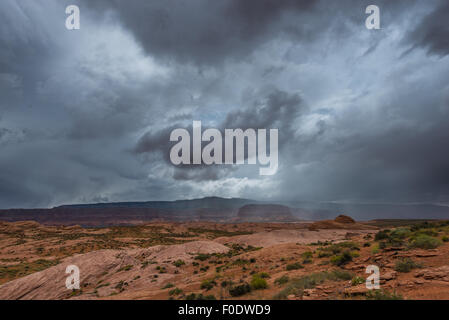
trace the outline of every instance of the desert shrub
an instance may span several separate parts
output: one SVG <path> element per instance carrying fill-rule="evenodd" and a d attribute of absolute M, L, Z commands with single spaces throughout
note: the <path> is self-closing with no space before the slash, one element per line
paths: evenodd
<path fill-rule="evenodd" d="M 375 254 L 379 253 L 380 249 L 379 246 L 380 245 L 376 243 L 376 245 L 375 243 L 371 249 L 371 254 Z"/>
<path fill-rule="evenodd" d="M 216 300 L 215 296 L 213 295 L 202 296 L 204 295 L 200 293 L 200 294 L 191 293 L 185 297 L 185 300 Z"/>
<path fill-rule="evenodd" d="M 118 272 L 124 271 L 128 271 L 132 269 L 133 267 L 133 265 L 127 265 L 123 267 L 118 270 Z"/>
<path fill-rule="evenodd" d="M 409 272 L 413 269 L 422 267 L 422 265 L 408 258 L 409 259 L 404 259 L 400 261 L 397 261 L 394 269 L 399 272 L 405 273 Z"/>
<path fill-rule="evenodd" d="M 354 286 L 365 283 L 365 279 L 363 277 L 357 276 L 355 277 L 351 280 L 351 285 Z"/>
<path fill-rule="evenodd" d="M 233 265 L 237 265 L 241 266 L 242 265 L 248 264 L 251 262 L 248 260 L 239 258 L 232 262 Z"/>
<path fill-rule="evenodd" d="M 443 236 L 441 240 L 444 242 L 449 242 L 449 237 L 447 236 Z"/>
<path fill-rule="evenodd" d="M 175 296 L 180 295 L 183 291 L 182 289 L 176 288 L 169 291 L 169 293 L 170 296 Z"/>
<path fill-rule="evenodd" d="M 185 265 L 185 262 L 183 260 L 179 259 L 180 260 L 175 260 L 177 261 L 173 262 L 173 265 L 177 267 L 182 267 L 180 266 Z"/>
<path fill-rule="evenodd" d="M 228 286 L 232 286 L 232 284 L 233 284 L 231 280 L 226 280 L 222 281 L 220 285 L 222 286 L 220 287 L 224 287 L 223 288 Z"/>
<path fill-rule="evenodd" d="M 440 241 L 436 238 L 427 235 L 421 234 L 415 238 L 411 240 L 410 246 L 414 248 L 429 249 L 433 249 L 439 246 L 440 245 Z"/>
<path fill-rule="evenodd" d="M 367 242 L 366 241 L 363 245 L 363 247 L 370 247 L 371 245 L 371 243 Z"/>
<path fill-rule="evenodd" d="M 384 230 L 382 230 L 376 233 L 374 240 L 377 241 L 388 239 L 390 231 L 391 230 L 386 229 Z"/>
<path fill-rule="evenodd" d="M 391 293 L 381 290 L 370 290 L 366 295 L 366 299 L 369 300 L 401 300 L 404 298 L 400 295 L 397 295 L 395 292 Z"/>
<path fill-rule="evenodd" d="M 249 284 L 247 283 L 243 283 L 245 284 L 238 285 L 229 289 L 229 294 L 233 297 L 238 297 L 246 294 L 250 292 L 251 290 L 251 288 Z"/>
<path fill-rule="evenodd" d="M 326 247 L 322 247 L 318 248 L 318 257 L 320 258 L 324 257 L 328 257 L 342 253 L 344 251 L 359 251 L 360 249 L 359 245 L 356 243 L 349 241 L 345 242 L 343 242 L 331 245 Z"/>
<path fill-rule="evenodd" d="M 431 229 L 426 229 L 422 230 L 419 230 L 415 232 L 414 237 L 416 237 L 420 235 L 425 235 L 434 237 L 438 236 L 438 232 L 435 231 Z"/>
<path fill-rule="evenodd" d="M 203 289 L 205 289 L 207 291 L 212 289 L 216 284 L 216 282 L 212 280 L 204 280 L 201 284 L 200 288 Z"/>
<path fill-rule="evenodd" d="M 157 266 L 156 269 L 157 270 L 162 274 L 162 273 L 166 273 L 166 268 L 163 266 Z"/>
<path fill-rule="evenodd" d="M 303 260 L 302 263 L 303 264 L 310 264 L 314 261 L 312 259 L 308 258 L 307 258 Z"/>
<path fill-rule="evenodd" d="M 305 251 L 307 252 L 303 252 L 301 255 L 302 258 L 307 259 L 311 259 L 313 257 L 313 253 L 310 251 Z"/>
<path fill-rule="evenodd" d="M 425 222 L 415 224 L 410 227 L 411 231 L 417 231 L 421 229 L 431 228 L 435 227 L 435 224 L 425 221 Z"/>
<path fill-rule="evenodd" d="M 256 290 L 265 289 L 268 287 L 266 280 L 262 278 L 257 275 L 253 275 L 253 277 L 250 283 L 252 289 Z"/>
<path fill-rule="evenodd" d="M 283 275 L 285 276 L 282 276 L 278 278 L 273 282 L 278 285 L 282 285 L 288 282 L 289 281 L 289 277 L 287 275 Z"/>
<path fill-rule="evenodd" d="M 392 231 L 390 235 L 390 238 L 403 239 L 404 239 L 410 236 L 411 234 L 411 232 L 409 228 L 404 228 L 398 228 Z"/>
<path fill-rule="evenodd" d="M 344 265 L 351 261 L 352 261 L 353 257 L 349 251 L 346 251 L 342 253 L 343 254 L 333 256 L 330 261 L 332 265 L 340 266 Z"/>
<path fill-rule="evenodd" d="M 201 253 L 194 257 L 195 261 L 196 260 L 204 261 L 210 258 L 210 254 L 203 254 Z"/>
<path fill-rule="evenodd" d="M 174 287 L 174 284 L 170 283 L 168 283 L 161 289 L 166 289 Z"/>
<path fill-rule="evenodd" d="M 288 271 L 301 269 L 305 267 L 303 266 L 298 262 L 290 264 L 289 263 L 286 267 L 287 272 Z"/>
<path fill-rule="evenodd" d="M 323 250 L 318 250 L 318 258 L 329 257 L 333 255 L 332 252 Z"/>

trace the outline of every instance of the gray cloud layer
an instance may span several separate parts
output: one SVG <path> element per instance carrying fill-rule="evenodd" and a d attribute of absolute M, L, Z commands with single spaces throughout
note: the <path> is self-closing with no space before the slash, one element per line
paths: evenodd
<path fill-rule="evenodd" d="M 367 30 L 364 25 L 365 9 L 372 1 L 265 0 L 121 1 L 47 1 L 43 4 L 5 0 L 0 3 L 0 162 L 0 207 L 28 207 L 57 205 L 61 203 L 191 198 L 213 195 L 296 200 L 410 201 L 449 202 L 449 130 L 449 30 L 447 24 L 449 9 L 448 1 L 376 1 L 381 10 L 381 30 Z M 174 127 L 190 128 L 193 120 L 201 120 L 204 127 L 229 128 L 280 128 L 280 168 L 275 176 L 261 177 L 254 166 L 216 166 L 174 167 L 168 162 L 169 134 Z M 81 8 L 81 31 L 65 30 L 65 6 L 74 2 Z"/>

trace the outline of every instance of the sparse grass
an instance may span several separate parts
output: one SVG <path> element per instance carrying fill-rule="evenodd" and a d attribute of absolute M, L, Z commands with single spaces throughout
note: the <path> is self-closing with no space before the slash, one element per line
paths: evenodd
<path fill-rule="evenodd" d="M 128 271 L 132 269 L 133 267 L 133 265 L 127 265 L 123 267 L 118 270 L 118 272 L 124 271 Z"/>
<path fill-rule="evenodd" d="M 395 293 L 396 292 L 391 293 L 387 291 L 381 290 L 370 290 L 366 295 L 366 299 L 369 300 L 403 300 L 403 298 L 402 296 Z"/>
<path fill-rule="evenodd" d="M 19 264 L 4 266 L 0 266 L 0 280 L 10 280 L 25 276 L 36 272 L 44 270 L 52 266 L 59 264 L 59 260 L 51 260 L 39 259 L 32 262 L 23 262 Z"/>
<path fill-rule="evenodd" d="M 304 289 L 311 289 L 324 282 L 329 280 L 334 281 L 340 281 L 352 279 L 353 275 L 348 272 L 340 270 L 335 270 L 331 272 L 327 272 L 327 271 L 315 273 L 298 278 L 293 279 L 288 282 L 286 287 L 277 294 L 273 296 L 273 299 L 286 299 L 288 295 L 293 294 L 297 296 L 302 296 Z"/>
<path fill-rule="evenodd" d="M 344 251 L 359 251 L 360 249 L 359 245 L 358 244 L 354 242 L 349 241 L 347 242 L 343 242 L 323 247 L 318 248 L 317 252 L 318 258 L 327 257 L 329 257 L 340 254 Z"/>
<path fill-rule="evenodd" d="M 411 259 L 407 258 L 396 262 L 395 267 L 395 271 L 403 273 L 407 273 L 416 268 L 420 268 L 423 266 L 422 265 L 416 262 Z"/>

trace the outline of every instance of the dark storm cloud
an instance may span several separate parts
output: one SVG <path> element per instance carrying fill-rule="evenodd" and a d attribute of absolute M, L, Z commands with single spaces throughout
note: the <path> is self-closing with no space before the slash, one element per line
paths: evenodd
<path fill-rule="evenodd" d="M 228 113 L 224 121 L 216 127 L 224 135 L 224 129 L 240 129 L 245 130 L 249 128 L 256 129 L 262 128 L 275 129 L 280 128 L 279 146 L 280 150 L 286 144 L 295 139 L 295 122 L 307 109 L 299 94 L 292 94 L 276 89 L 272 89 L 267 92 L 261 92 L 249 105 L 241 109 Z M 190 122 L 184 127 L 180 122 L 170 126 L 156 131 L 152 130 L 146 133 L 141 137 L 133 150 L 136 154 L 149 153 L 160 153 L 167 164 L 171 163 L 169 156 L 171 147 L 177 142 L 168 143 L 172 131 L 177 128 L 183 128 L 192 133 L 192 123 Z M 192 180 L 196 181 L 207 180 L 217 180 L 221 178 L 226 174 L 235 169 L 229 166 L 186 165 L 176 166 L 176 170 L 173 173 L 173 178 L 177 180 Z M 203 131 L 210 127 L 206 123 L 202 123 L 202 129 Z M 193 163 L 193 153 L 191 144 L 191 161 Z M 203 142 L 202 144 L 203 148 L 207 143 Z"/>
<path fill-rule="evenodd" d="M 419 47 L 426 49 L 429 54 L 434 54 L 442 57 L 449 54 L 449 26 L 448 22 L 449 18 L 449 1 L 440 1 L 439 5 L 435 7 L 429 14 L 427 14 L 413 30 L 409 32 L 405 39 L 405 43 L 411 44 L 412 48 Z"/>
<path fill-rule="evenodd" d="M 212 1 L 198 0 L 181 1 L 177 0 L 159 1 L 126 1 L 114 0 L 112 1 L 86 1 L 85 5 L 95 8 L 101 13 L 108 9 L 114 10 L 125 27 L 131 30 L 149 54 L 155 55 L 161 58 L 174 58 L 180 61 L 211 65 L 229 58 L 237 59 L 242 58 L 253 51 L 263 42 L 290 28 L 290 31 L 299 34 L 321 30 L 323 28 L 306 28 L 306 26 L 298 26 L 282 19 L 283 13 L 296 14 L 302 14 L 314 9 L 318 0 L 249 0 L 245 1 L 235 0 Z"/>
<path fill-rule="evenodd" d="M 49 1 L 45 3 L 5 0 L 0 3 L 0 166 L 5 169 L 0 171 L 0 207 L 23 207 L 46 206 L 77 202 L 144 200 L 165 200 L 213 195 L 258 198 L 377 201 L 449 201 L 448 173 L 449 74 L 447 25 L 448 1 L 358 1 L 230 0 L 216 1 L 196 0 L 140 1 L 98 0 Z M 204 128 L 279 128 L 280 166 L 277 175 L 263 178 L 247 166 L 173 166 L 169 160 L 169 134 L 175 127 L 191 130 L 192 120 L 201 120 Z M 65 5 L 73 3 L 81 5 L 81 30 L 70 32 L 64 29 Z M 381 30 L 366 30 L 365 7 L 376 3 L 381 9 Z M 411 47 L 407 55 L 400 54 Z"/>

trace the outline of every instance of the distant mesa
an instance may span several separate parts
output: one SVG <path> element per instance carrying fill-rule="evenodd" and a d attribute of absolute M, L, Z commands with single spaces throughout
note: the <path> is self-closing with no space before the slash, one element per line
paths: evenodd
<path fill-rule="evenodd" d="M 249 204 L 243 206 L 238 210 L 237 219 L 240 221 L 252 222 L 269 221 L 283 221 L 283 222 L 296 220 L 291 211 L 289 207 L 281 205 L 267 204 Z"/>

